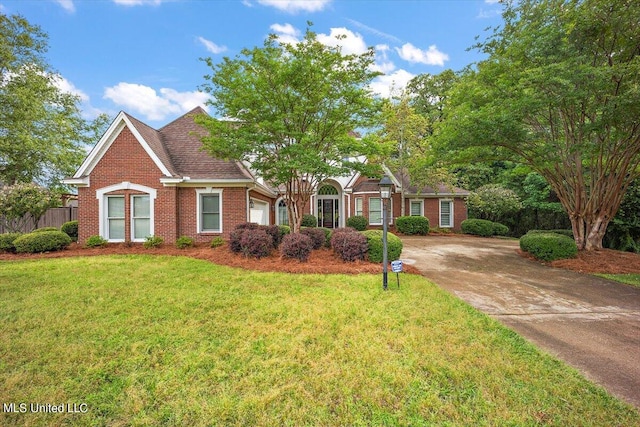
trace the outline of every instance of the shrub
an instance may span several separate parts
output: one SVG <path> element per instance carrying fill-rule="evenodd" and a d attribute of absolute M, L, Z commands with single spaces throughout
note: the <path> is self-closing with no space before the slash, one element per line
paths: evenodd
<path fill-rule="evenodd" d="M 326 247 L 330 247 L 330 240 L 333 232 L 332 229 L 323 227 L 319 227 L 317 228 L 321 230 L 324 232 L 325 236 L 324 246 Z"/>
<path fill-rule="evenodd" d="M 487 237 L 494 235 L 494 229 L 493 222 L 488 220 L 478 219 L 469 219 L 462 221 L 461 226 L 463 233 Z"/>
<path fill-rule="evenodd" d="M 367 238 L 362 234 L 352 229 L 354 231 L 342 231 L 350 229 L 339 229 L 334 231 L 331 240 L 331 245 L 335 253 L 344 261 L 352 262 L 358 260 L 364 260 L 366 254 L 368 249 Z"/>
<path fill-rule="evenodd" d="M 313 245 L 313 249 L 319 249 L 325 245 L 326 235 L 323 229 L 319 228 L 302 228 L 300 234 L 309 236 Z"/>
<path fill-rule="evenodd" d="M 145 242 L 143 243 L 143 247 L 147 249 L 156 248 L 160 247 L 164 241 L 163 237 L 157 236 L 149 236 L 145 238 Z"/>
<path fill-rule="evenodd" d="M 18 232 L 14 232 L 12 233 L 8 233 L 0 234 L 0 252 L 8 252 L 15 253 L 16 249 L 14 245 L 15 240 L 23 234 Z"/>
<path fill-rule="evenodd" d="M 568 229 L 555 229 L 553 230 L 530 230 L 526 233 L 529 234 L 544 234 L 553 233 L 563 235 L 568 237 L 573 238 L 573 231 Z"/>
<path fill-rule="evenodd" d="M 509 231 L 509 227 L 503 224 L 497 222 L 493 222 L 493 235 L 501 236 L 505 236 L 507 235 Z"/>
<path fill-rule="evenodd" d="M 303 233 L 296 233 L 292 234 L 289 234 L 284 237 L 281 246 L 281 252 L 283 257 L 293 259 L 297 259 L 302 262 L 306 262 L 308 259 L 314 246 L 311 236 Z M 310 228 L 306 230 L 315 230 Z"/>
<path fill-rule="evenodd" d="M 237 228 L 230 232 L 229 241 L 229 247 L 232 252 L 237 253 L 242 253 L 241 238 L 245 230 L 241 228 Z"/>
<path fill-rule="evenodd" d="M 104 247 L 108 242 L 107 240 L 98 235 L 93 235 L 88 238 L 85 242 L 85 246 L 89 248 L 102 247 Z"/>
<path fill-rule="evenodd" d="M 78 240 L 78 220 L 72 220 L 74 221 L 70 221 L 66 222 L 62 225 L 60 230 L 70 236 L 74 242 Z"/>
<path fill-rule="evenodd" d="M 403 234 L 410 235 L 427 235 L 429 231 L 429 226 L 430 226 L 428 218 L 421 216 L 403 216 L 396 219 L 396 227 L 397 231 Z"/>
<path fill-rule="evenodd" d="M 383 231 L 379 230 L 368 230 L 361 233 L 367 238 L 368 252 L 368 258 L 370 262 L 383 263 L 383 244 L 382 239 L 383 235 Z M 395 234 L 387 232 L 387 249 L 388 261 L 396 260 L 400 257 L 403 247 L 402 241 Z"/>
<path fill-rule="evenodd" d="M 318 225 L 318 221 L 317 219 L 314 215 L 306 214 L 302 216 L 301 226 L 306 227 L 317 227 Z"/>
<path fill-rule="evenodd" d="M 65 233 L 55 230 L 57 231 L 45 231 L 34 233 L 25 234 L 15 239 L 14 244 L 17 253 L 35 253 L 60 250 L 66 248 L 72 242 L 70 237 Z"/>
<path fill-rule="evenodd" d="M 189 247 L 193 247 L 195 243 L 193 238 L 192 238 L 188 236 L 180 236 L 176 241 L 176 248 L 181 249 L 185 249 Z"/>
<path fill-rule="evenodd" d="M 357 215 L 355 216 L 349 217 L 346 222 L 346 225 L 353 228 L 358 231 L 362 231 L 366 230 L 369 224 L 367 217 L 361 215 Z"/>
<path fill-rule="evenodd" d="M 528 252 L 538 259 L 546 261 L 551 261 L 555 260 L 575 257 L 578 251 L 575 241 L 571 238 L 557 233 L 528 233 L 520 238 L 520 248 L 524 251 Z"/>
<path fill-rule="evenodd" d="M 281 242 L 284 236 L 291 233 L 291 228 L 287 225 L 278 225 L 279 229 L 281 238 Z"/>
<path fill-rule="evenodd" d="M 273 238 L 263 229 L 246 229 L 241 231 L 239 242 L 242 253 L 247 257 L 251 257 L 260 258 L 268 256 L 273 248 Z"/>
<path fill-rule="evenodd" d="M 224 240 L 221 236 L 217 236 L 212 239 L 211 244 L 210 243 L 211 248 L 216 248 L 221 246 L 224 245 L 225 241 Z"/>
<path fill-rule="evenodd" d="M 237 230 L 252 229 L 258 229 L 260 226 L 258 224 L 250 222 L 246 222 L 244 223 L 239 224 L 233 229 Z"/>
<path fill-rule="evenodd" d="M 266 233 L 272 237 L 273 244 L 273 248 L 278 248 L 282 240 L 282 237 L 281 232 L 279 226 L 275 225 L 270 225 L 272 226 L 260 226 L 260 228 L 265 230 Z"/>
<path fill-rule="evenodd" d="M 60 231 L 58 228 L 54 227 L 43 227 L 31 231 L 31 233 L 49 232 L 52 231 Z"/>

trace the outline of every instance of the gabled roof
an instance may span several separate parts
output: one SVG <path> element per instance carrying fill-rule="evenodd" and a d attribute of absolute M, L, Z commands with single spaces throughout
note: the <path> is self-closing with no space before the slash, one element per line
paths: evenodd
<path fill-rule="evenodd" d="M 214 181 L 243 182 L 252 183 L 255 179 L 251 174 L 240 162 L 226 161 L 214 158 L 203 151 L 201 142 L 199 137 L 205 134 L 206 130 L 195 123 L 194 116 L 206 113 L 201 107 L 197 107 L 158 130 L 152 128 L 141 121 L 124 112 L 120 112 L 103 136 L 89 154 L 72 178 L 65 180 L 67 184 L 86 185 L 90 174 L 123 129 L 127 127 L 132 133 L 162 173 L 167 181 L 176 183 L 193 180 L 201 182 Z"/>
<path fill-rule="evenodd" d="M 394 175 L 397 181 L 401 183 L 405 191 L 405 195 L 421 195 L 419 196 L 431 195 L 461 197 L 467 196 L 471 193 L 467 190 L 453 186 L 448 185 L 441 183 L 435 187 L 429 186 L 425 186 L 421 188 L 411 184 L 407 175 L 396 172 Z"/>

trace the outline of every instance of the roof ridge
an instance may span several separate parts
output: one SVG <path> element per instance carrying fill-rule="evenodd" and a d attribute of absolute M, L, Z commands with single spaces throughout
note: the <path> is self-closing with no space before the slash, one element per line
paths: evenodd
<path fill-rule="evenodd" d="M 170 172 L 173 176 L 177 175 L 175 167 L 167 149 L 165 140 L 161 132 L 147 124 L 125 112 L 122 112 L 128 117 L 132 124 L 138 131 L 145 140 L 151 149 Z M 149 136 L 153 137 L 158 140 L 149 140 Z"/>
<path fill-rule="evenodd" d="M 170 122 L 162 126 L 158 131 L 161 132 L 166 128 L 170 126 L 176 122 L 189 116 L 189 115 L 202 114 L 200 113 L 208 114 L 204 108 L 200 105 L 193 108 L 189 111 L 176 118 Z"/>

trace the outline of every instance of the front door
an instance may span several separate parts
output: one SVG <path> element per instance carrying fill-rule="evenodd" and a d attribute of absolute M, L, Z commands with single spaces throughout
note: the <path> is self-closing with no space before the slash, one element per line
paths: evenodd
<path fill-rule="evenodd" d="M 329 228 L 333 228 L 334 220 L 334 200 L 330 199 L 322 200 L 322 227 Z"/>

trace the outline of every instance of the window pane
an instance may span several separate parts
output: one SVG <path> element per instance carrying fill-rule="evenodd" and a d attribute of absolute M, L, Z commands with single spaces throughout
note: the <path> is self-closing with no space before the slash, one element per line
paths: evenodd
<path fill-rule="evenodd" d="M 108 211 L 108 218 L 124 218 L 125 207 L 124 200 L 124 196 L 120 196 L 116 197 L 107 197 Z"/>
<path fill-rule="evenodd" d="M 451 202 L 449 201 L 441 201 L 440 208 L 440 225 L 443 226 L 447 227 L 452 226 L 451 215 Z"/>
<path fill-rule="evenodd" d="M 150 219 L 134 219 L 133 223 L 134 225 L 134 239 L 143 239 L 151 235 L 150 230 Z"/>
<path fill-rule="evenodd" d="M 382 219 L 381 198 L 369 198 L 369 220 L 370 224 L 382 224 Z"/>
<path fill-rule="evenodd" d="M 133 196 L 133 216 L 136 218 L 150 218 L 150 201 L 149 196 Z"/>
<path fill-rule="evenodd" d="M 279 221 L 280 225 L 287 225 L 289 224 L 288 217 L 288 211 L 286 205 L 283 200 L 281 201 L 278 206 Z"/>
<path fill-rule="evenodd" d="M 108 233 L 108 238 L 112 240 L 124 240 L 125 236 L 125 223 L 124 219 L 109 219 L 108 224 L 109 228 Z"/>
<path fill-rule="evenodd" d="M 356 198 L 355 201 L 355 215 L 359 215 L 361 216 L 363 212 L 363 199 L 361 198 Z"/>
<path fill-rule="evenodd" d="M 203 230 L 218 230 L 220 229 L 219 224 L 220 220 L 219 222 L 220 217 L 219 214 L 207 213 L 203 213 L 202 216 L 202 226 Z"/>
<path fill-rule="evenodd" d="M 219 213 L 219 195 L 202 195 L 202 213 Z"/>
<path fill-rule="evenodd" d="M 421 208 L 421 202 L 411 202 L 411 215 L 414 216 L 420 216 L 422 215 Z"/>

